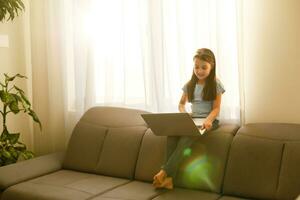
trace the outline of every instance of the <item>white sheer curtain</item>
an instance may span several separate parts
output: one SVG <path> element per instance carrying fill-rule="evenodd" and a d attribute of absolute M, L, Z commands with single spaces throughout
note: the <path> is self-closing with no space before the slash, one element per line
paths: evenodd
<path fill-rule="evenodd" d="M 223 97 L 221 119 L 239 121 L 239 89 L 237 49 L 237 22 L 236 13 L 237 9 L 236 0 L 223 1 L 219 0 L 189 0 L 185 1 L 163 0 L 117 0 L 105 1 L 93 0 L 91 4 L 90 14 L 87 20 L 86 27 L 94 48 L 93 57 L 89 80 L 92 80 L 93 92 L 92 101 L 86 102 L 85 106 L 89 107 L 96 104 L 134 107 L 156 112 L 176 112 L 183 84 L 188 81 L 191 76 L 193 67 L 192 58 L 197 48 L 209 47 L 215 52 L 217 61 L 217 74 L 224 84 L 227 91 Z"/>
<path fill-rule="evenodd" d="M 52 119 L 61 119 L 60 124 L 64 122 L 67 141 L 73 127 L 84 111 L 93 106 L 98 105 L 118 106 L 142 109 L 154 112 L 177 112 L 177 106 L 182 92 L 181 87 L 191 78 L 193 66 L 192 59 L 196 49 L 205 47 L 213 50 L 216 56 L 217 64 L 217 75 L 225 86 L 226 92 L 223 96 L 220 120 L 239 121 L 240 117 L 238 61 L 237 54 L 237 9 L 236 0 L 187 0 L 183 1 L 165 0 L 53 0 L 44 3 L 45 16 L 46 47 L 48 79 L 39 82 L 47 82 L 49 90 L 49 104 L 57 101 L 51 94 L 57 95 L 62 94 L 61 105 L 64 111 L 62 116 L 61 112 L 49 111 Z M 55 138 L 51 141 L 55 143 Z"/>

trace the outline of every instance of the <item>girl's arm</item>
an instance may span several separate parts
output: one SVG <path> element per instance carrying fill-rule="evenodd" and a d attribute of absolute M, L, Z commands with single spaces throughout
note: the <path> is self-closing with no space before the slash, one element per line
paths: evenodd
<path fill-rule="evenodd" d="M 187 112 L 185 109 L 185 105 L 188 99 L 187 93 L 183 92 L 183 93 L 178 106 L 179 112 Z"/>
<path fill-rule="evenodd" d="M 216 118 L 218 115 L 220 111 L 221 102 L 221 98 L 222 94 L 218 94 L 216 97 L 216 100 L 213 101 L 213 108 L 209 115 L 207 116 L 206 120 L 203 125 L 205 129 L 206 128 L 208 130 L 212 127 L 212 123 Z"/>

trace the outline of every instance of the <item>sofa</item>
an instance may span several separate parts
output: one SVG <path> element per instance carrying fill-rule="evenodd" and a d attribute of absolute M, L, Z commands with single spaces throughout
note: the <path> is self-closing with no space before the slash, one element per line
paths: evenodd
<path fill-rule="evenodd" d="M 247 124 L 241 127 L 233 124 L 220 124 L 220 128 L 198 137 L 195 142 L 185 153 L 185 158 L 180 165 L 173 190 L 163 189 L 155 189 L 152 185 L 153 176 L 158 172 L 167 155 L 172 151 L 165 150 L 176 148 L 177 137 L 169 137 L 155 136 L 142 119 L 140 115 L 148 112 L 133 109 L 112 107 L 93 107 L 84 114 L 75 127 L 65 152 L 59 152 L 38 157 L 6 166 L 0 168 L 0 200 L 7 200 L 103 200 L 125 199 L 140 200 L 146 199 L 163 200 L 232 200 L 255 199 L 295 199 L 300 193 L 300 124 L 266 123 Z"/>

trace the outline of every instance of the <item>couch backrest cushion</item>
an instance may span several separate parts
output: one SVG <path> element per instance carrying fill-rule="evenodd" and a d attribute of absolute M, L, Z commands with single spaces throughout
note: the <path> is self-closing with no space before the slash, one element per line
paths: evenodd
<path fill-rule="evenodd" d="M 114 128 L 110 128 L 107 133 L 103 146 L 101 154 L 99 161 L 96 168 L 96 173 L 104 175 L 125 178 L 133 178 L 134 173 L 142 139 L 147 128 L 143 126 L 138 127 L 132 127 Z"/>
<path fill-rule="evenodd" d="M 300 195 L 300 169 L 299 171 L 300 165 L 300 141 L 297 141 L 293 142 L 286 142 L 284 146 L 281 169 L 279 177 L 277 195 L 277 199 L 296 199 L 297 196 Z M 298 134 L 300 135 L 300 131 Z"/>
<path fill-rule="evenodd" d="M 300 192 L 300 172 L 298 173 L 295 169 L 300 166 L 300 156 L 299 151 L 300 147 L 298 142 L 300 138 L 300 125 L 290 124 L 275 124 L 277 123 L 267 124 L 263 123 L 261 124 L 252 124 L 246 125 L 239 130 L 232 143 L 225 176 L 223 192 L 224 194 L 241 196 L 250 198 L 267 199 L 294 199 Z"/>
<path fill-rule="evenodd" d="M 103 127 L 96 124 L 91 123 L 83 121 L 79 121 L 74 129 L 71 137 L 69 143 L 66 153 L 65 159 L 62 166 L 66 169 L 70 169 L 87 172 L 93 172 L 97 164 L 98 160 L 108 129 L 107 127 Z"/>
<path fill-rule="evenodd" d="M 135 174 L 135 179 L 137 180 L 151 182 L 153 181 L 153 177 L 160 169 L 165 160 L 166 146 L 167 137 L 157 136 L 155 136 L 151 130 L 152 129 L 148 129 L 143 139 L 140 150 L 138 158 L 137 163 Z"/>
<path fill-rule="evenodd" d="M 238 195 L 245 197 L 261 198 L 264 199 L 273 198 L 276 191 L 277 181 L 280 168 L 281 156 L 283 145 L 281 142 L 259 138 L 237 135 L 233 140 L 229 157 L 225 179 L 224 189 L 224 193 Z"/>
<path fill-rule="evenodd" d="M 140 115 L 148 112 L 132 109 L 109 107 L 95 107 L 88 110 L 82 117 L 74 129 L 69 142 L 63 166 L 64 168 L 69 169 L 118 177 L 133 178 L 137 159 L 142 139 L 147 128 L 143 120 Z"/>

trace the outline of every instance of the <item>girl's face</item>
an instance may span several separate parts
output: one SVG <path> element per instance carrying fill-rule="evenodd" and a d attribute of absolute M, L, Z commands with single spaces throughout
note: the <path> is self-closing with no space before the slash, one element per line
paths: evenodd
<path fill-rule="evenodd" d="M 211 64 L 205 61 L 198 59 L 200 58 L 195 58 L 194 61 L 194 73 L 200 81 L 201 80 L 205 80 L 209 75 L 212 68 Z"/>

